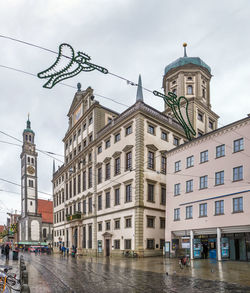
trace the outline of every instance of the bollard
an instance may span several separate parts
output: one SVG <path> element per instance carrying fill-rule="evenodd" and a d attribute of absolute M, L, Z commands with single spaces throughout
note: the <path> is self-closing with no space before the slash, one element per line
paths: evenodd
<path fill-rule="evenodd" d="M 26 267 L 23 263 L 20 267 L 20 280 L 22 280 L 24 270 L 25 271 L 26 271 Z"/>
<path fill-rule="evenodd" d="M 28 285 L 29 284 L 23 284 L 21 288 L 21 292 L 24 293 L 30 293 L 30 289 Z"/>
<path fill-rule="evenodd" d="M 22 283 L 24 284 L 28 284 L 28 273 L 25 269 L 22 274 Z"/>

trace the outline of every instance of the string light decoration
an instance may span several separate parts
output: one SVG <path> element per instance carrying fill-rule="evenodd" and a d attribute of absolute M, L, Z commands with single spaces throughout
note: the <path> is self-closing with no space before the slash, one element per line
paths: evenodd
<path fill-rule="evenodd" d="M 38 77 L 42 79 L 50 79 L 42 86 L 45 88 L 51 89 L 58 83 L 63 80 L 73 77 L 80 73 L 82 71 L 90 71 L 97 70 L 105 74 L 109 71 L 105 68 L 95 64 L 88 62 L 92 59 L 86 53 L 78 52 L 76 56 L 73 47 L 68 44 L 64 43 L 59 46 L 59 51 L 58 56 L 55 62 L 52 66 L 45 70 L 37 74 Z"/>
<path fill-rule="evenodd" d="M 87 72 L 97 70 L 104 74 L 108 74 L 109 72 L 106 68 L 89 62 L 91 59 L 86 53 L 78 52 L 76 56 L 74 50 L 70 44 L 63 43 L 59 47 L 59 52 L 57 58 L 55 62 L 52 66 L 36 75 L 41 79 L 50 79 L 42 86 L 45 88 L 51 89 L 58 83 L 63 80 L 73 77 L 77 75 L 83 71 Z M 163 98 L 165 102 L 171 109 L 175 117 L 182 127 L 185 133 L 188 140 L 192 140 L 192 135 L 195 137 L 196 133 L 190 121 L 188 114 L 188 107 L 189 103 L 186 97 L 182 96 L 177 99 L 177 97 L 173 92 L 169 92 L 167 96 L 157 91 L 153 91 L 148 90 L 156 96 Z M 187 123 L 184 118 L 181 111 L 181 104 L 186 105 L 185 110 L 187 121 Z M 122 78 L 122 79 L 126 80 L 128 84 L 133 85 L 138 85 L 126 79 Z M 186 45 L 184 43 L 184 48 Z M 115 74 L 109 73 L 113 75 Z M 120 78 L 122 77 L 116 76 Z"/>
<path fill-rule="evenodd" d="M 180 96 L 177 100 L 177 96 L 173 93 L 168 91 L 168 96 L 165 95 L 157 91 L 153 91 L 153 94 L 156 96 L 162 97 L 166 104 L 170 107 L 173 112 L 175 117 L 181 125 L 185 132 L 187 139 L 190 140 L 192 139 L 192 135 L 195 137 L 196 133 L 190 121 L 188 113 L 188 109 L 189 103 L 186 97 L 182 96 Z M 184 119 L 181 110 L 181 104 L 183 104 L 185 108 L 185 113 L 188 121 L 188 125 Z"/>

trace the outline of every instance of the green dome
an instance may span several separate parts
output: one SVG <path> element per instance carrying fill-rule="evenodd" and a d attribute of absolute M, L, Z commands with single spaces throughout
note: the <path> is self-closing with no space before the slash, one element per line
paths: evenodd
<path fill-rule="evenodd" d="M 23 133 L 28 132 L 33 133 L 34 135 L 34 131 L 31 129 L 25 128 L 27 129 L 24 129 Z"/>
<path fill-rule="evenodd" d="M 186 56 L 179 58 L 165 67 L 165 74 L 167 74 L 171 69 L 183 66 L 187 64 L 192 64 L 206 68 L 209 72 L 210 74 L 211 72 L 211 68 L 203 61 L 198 57 L 184 57 Z"/>

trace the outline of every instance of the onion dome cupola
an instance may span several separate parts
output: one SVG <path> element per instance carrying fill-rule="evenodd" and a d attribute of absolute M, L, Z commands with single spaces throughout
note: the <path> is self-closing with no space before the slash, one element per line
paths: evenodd
<path fill-rule="evenodd" d="M 187 57 L 187 44 L 183 43 L 184 51 L 184 55 L 165 67 L 163 79 L 163 83 L 164 93 L 172 92 L 176 94 L 177 97 L 184 96 L 189 100 L 189 113 L 193 127 L 196 130 L 197 136 L 204 134 L 212 130 L 217 128 L 217 121 L 219 116 L 211 110 L 210 95 L 211 68 L 199 57 Z M 171 110 L 165 104 L 165 114 L 171 115 Z"/>
<path fill-rule="evenodd" d="M 28 115 L 28 119 L 26 123 L 26 129 L 24 129 L 23 134 L 23 142 L 25 142 L 29 143 L 34 144 L 34 138 L 35 134 L 33 130 L 31 128 L 31 123 L 29 119 L 29 113 Z"/>

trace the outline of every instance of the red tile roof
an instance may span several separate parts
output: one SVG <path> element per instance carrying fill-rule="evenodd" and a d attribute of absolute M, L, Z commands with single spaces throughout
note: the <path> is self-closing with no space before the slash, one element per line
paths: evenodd
<path fill-rule="evenodd" d="M 5 227 L 3 226 L 5 225 L 0 225 L 0 233 L 3 232 Z"/>
<path fill-rule="evenodd" d="M 38 199 L 38 214 L 42 214 L 42 222 L 49 223 L 53 223 L 53 202 L 48 200 L 46 200 Z"/>

